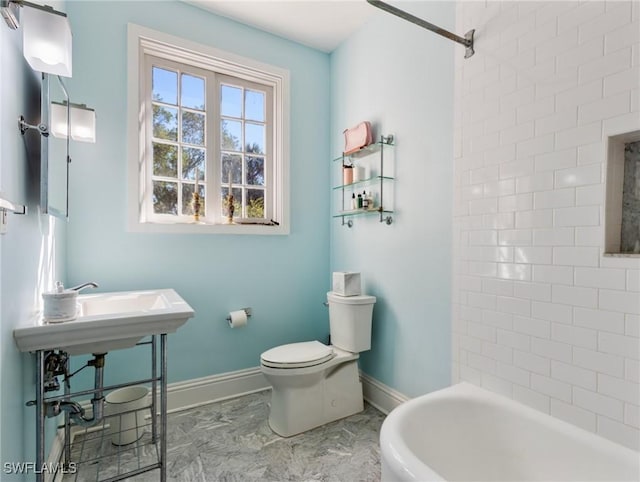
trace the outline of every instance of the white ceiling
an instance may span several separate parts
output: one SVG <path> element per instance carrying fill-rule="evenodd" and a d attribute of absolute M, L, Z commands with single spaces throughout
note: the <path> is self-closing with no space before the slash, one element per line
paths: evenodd
<path fill-rule="evenodd" d="M 364 0 L 182 0 L 195 6 L 274 34 L 326 52 L 331 52 L 344 40 L 366 22 L 376 9 Z"/>

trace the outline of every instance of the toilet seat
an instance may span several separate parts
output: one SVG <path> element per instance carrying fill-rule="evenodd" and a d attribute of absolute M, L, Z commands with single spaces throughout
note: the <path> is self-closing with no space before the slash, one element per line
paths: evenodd
<path fill-rule="evenodd" d="M 261 362 L 263 366 L 274 368 L 287 369 L 302 368 L 315 366 L 326 362 L 337 356 L 332 348 L 317 341 L 311 341 L 282 345 L 268 350 L 261 355 Z"/>

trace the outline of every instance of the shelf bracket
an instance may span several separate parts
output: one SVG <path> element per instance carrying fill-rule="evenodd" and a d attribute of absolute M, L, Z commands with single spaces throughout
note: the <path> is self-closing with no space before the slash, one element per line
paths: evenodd
<path fill-rule="evenodd" d="M 26 215 L 27 209 L 26 205 L 20 205 L 12 202 L 5 198 L 0 195 L 0 235 L 6 234 L 7 230 L 8 222 L 8 212 L 20 215 Z"/>
<path fill-rule="evenodd" d="M 5 198 L 0 194 L 0 211 L 7 211 L 11 212 L 15 214 L 24 215 L 27 213 L 27 206 L 18 204 L 12 202 Z"/>
<path fill-rule="evenodd" d="M 466 47 L 465 54 L 465 58 L 469 58 L 474 55 L 474 36 L 475 30 L 473 29 L 466 33 L 464 37 L 459 36 L 411 14 L 379 0 L 366 0 L 369 4 L 426 29 L 462 45 Z"/>

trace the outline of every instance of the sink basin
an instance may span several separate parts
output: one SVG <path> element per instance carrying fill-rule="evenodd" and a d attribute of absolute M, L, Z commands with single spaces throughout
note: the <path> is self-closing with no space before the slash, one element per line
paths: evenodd
<path fill-rule="evenodd" d="M 170 304 L 164 295 L 158 291 L 151 292 L 135 292 L 111 293 L 107 296 L 101 295 L 83 295 L 79 296 L 78 301 L 79 309 L 78 314 L 80 318 L 106 315 L 112 315 L 122 313 L 132 313 L 142 311 L 157 310 L 161 310 L 169 308 Z"/>
<path fill-rule="evenodd" d="M 19 350 L 25 352 L 59 349 L 74 355 L 93 353 L 104 353 L 133 346 L 146 336 L 154 334 L 173 333 L 195 314 L 193 310 L 173 289 L 162 289 L 145 291 L 132 291 L 82 295 L 78 296 L 78 317 L 74 320 L 61 323 L 49 323 L 43 322 L 41 313 L 29 322 L 19 326 L 14 331 L 14 337 Z"/>

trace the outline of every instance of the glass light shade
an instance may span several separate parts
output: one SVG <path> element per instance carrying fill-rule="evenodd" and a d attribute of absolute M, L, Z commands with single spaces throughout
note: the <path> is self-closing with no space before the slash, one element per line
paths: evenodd
<path fill-rule="evenodd" d="M 71 104 L 70 125 L 71 123 L 71 138 L 77 141 L 95 143 L 96 138 L 95 111 L 84 106 Z M 51 102 L 51 117 L 49 129 L 53 136 L 59 138 L 67 138 L 68 131 L 67 120 L 67 104 L 63 104 Z"/>
<path fill-rule="evenodd" d="M 72 77 L 72 36 L 69 22 L 66 16 L 32 7 L 27 6 L 21 10 L 21 21 L 23 32 L 23 53 L 26 60 L 34 70 L 46 73 L 68 77 Z"/>

